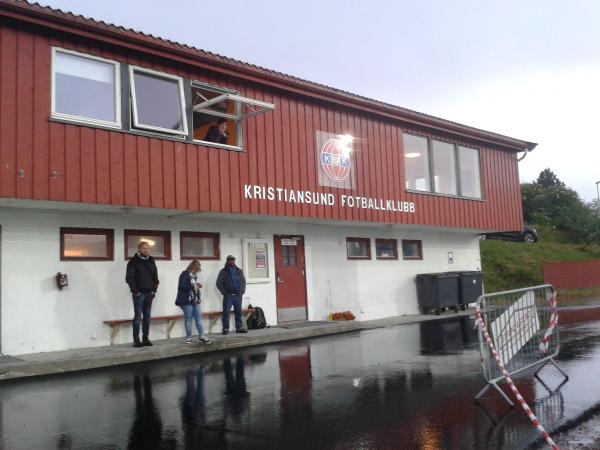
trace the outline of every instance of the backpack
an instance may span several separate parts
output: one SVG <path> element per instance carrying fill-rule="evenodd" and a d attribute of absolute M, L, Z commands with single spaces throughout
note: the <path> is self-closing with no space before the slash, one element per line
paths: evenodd
<path fill-rule="evenodd" d="M 254 310 L 247 322 L 248 329 L 262 329 L 268 327 L 263 309 L 259 307 L 252 307 Z"/>

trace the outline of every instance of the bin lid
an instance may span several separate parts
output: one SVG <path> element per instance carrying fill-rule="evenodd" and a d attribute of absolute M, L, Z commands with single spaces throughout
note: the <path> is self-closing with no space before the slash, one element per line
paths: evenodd
<path fill-rule="evenodd" d="M 481 271 L 454 271 L 450 272 L 445 272 L 447 273 L 451 273 L 456 274 L 460 276 L 469 275 L 483 275 L 483 272 Z"/>
<path fill-rule="evenodd" d="M 460 272 L 441 272 L 439 273 L 438 273 L 417 274 L 417 278 L 425 278 L 429 277 L 436 278 L 456 278 L 460 276 Z"/>

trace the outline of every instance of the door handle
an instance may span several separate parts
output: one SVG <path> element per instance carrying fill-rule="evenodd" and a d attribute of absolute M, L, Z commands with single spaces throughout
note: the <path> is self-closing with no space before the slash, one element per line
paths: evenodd
<path fill-rule="evenodd" d="M 276 274 L 276 279 L 277 283 L 281 283 L 285 282 L 280 278 L 278 271 Z"/>

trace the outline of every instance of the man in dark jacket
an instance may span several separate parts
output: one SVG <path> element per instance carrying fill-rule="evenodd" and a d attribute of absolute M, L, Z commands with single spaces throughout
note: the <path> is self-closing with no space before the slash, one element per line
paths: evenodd
<path fill-rule="evenodd" d="M 157 268 L 154 260 L 150 254 L 150 247 L 147 242 L 143 241 L 138 244 L 138 251 L 130 260 L 127 265 L 126 276 L 126 281 L 130 288 L 133 298 L 134 313 L 133 324 L 133 335 L 134 347 L 150 346 L 154 345 L 148 339 L 150 323 L 152 302 L 159 284 Z M 142 332 L 143 338 L 141 343 L 139 339 L 140 322 L 142 322 Z"/>
<path fill-rule="evenodd" d="M 236 266 L 234 256 L 228 254 L 225 266 L 219 273 L 216 284 L 223 297 L 222 333 L 226 336 L 229 332 L 229 314 L 233 305 L 234 310 L 236 333 L 248 333 L 243 327 L 242 316 L 242 297 L 245 292 L 246 286 L 246 281 L 242 270 Z"/>

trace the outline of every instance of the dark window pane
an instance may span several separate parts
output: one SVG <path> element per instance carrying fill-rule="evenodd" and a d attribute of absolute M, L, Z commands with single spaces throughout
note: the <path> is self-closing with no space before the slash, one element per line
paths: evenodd
<path fill-rule="evenodd" d="M 288 266 L 288 258 L 289 260 L 288 253 L 288 248 L 287 246 L 283 246 L 281 247 L 282 265 L 284 266 Z"/>
<path fill-rule="evenodd" d="M 380 258 L 396 258 L 397 256 L 396 240 L 392 239 L 377 239 L 376 242 L 376 256 Z"/>
<path fill-rule="evenodd" d="M 137 110 L 138 124 L 178 131 L 184 131 L 181 100 L 178 81 L 140 72 L 134 72 L 135 94 L 135 99 Z"/>
<path fill-rule="evenodd" d="M 74 55 L 56 52 L 54 60 L 55 82 L 55 112 L 81 117 L 112 122 L 116 122 L 115 91 L 115 70 L 113 64 Z"/>
<path fill-rule="evenodd" d="M 358 240 L 355 241 L 350 239 L 347 243 L 347 256 L 351 258 L 368 258 L 369 255 L 368 250 L 368 241 Z"/>
<path fill-rule="evenodd" d="M 287 246 L 288 248 L 288 266 L 296 266 L 296 253 L 297 247 L 295 246 Z"/>
<path fill-rule="evenodd" d="M 421 246 L 420 241 L 403 241 L 402 246 L 403 258 L 411 259 L 415 259 L 422 258 L 421 251 Z"/>

